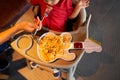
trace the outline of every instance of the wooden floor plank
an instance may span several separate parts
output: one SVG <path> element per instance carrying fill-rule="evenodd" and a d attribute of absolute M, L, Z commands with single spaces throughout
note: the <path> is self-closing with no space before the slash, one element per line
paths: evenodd
<path fill-rule="evenodd" d="M 28 80 L 54 80 L 53 75 L 50 73 L 44 70 L 41 70 L 37 68 L 32 70 L 29 70 L 28 67 L 27 67 L 20 69 L 18 72 L 22 75 Z"/>
<path fill-rule="evenodd" d="M 61 80 L 61 78 L 57 79 L 54 78 L 52 73 L 49 72 L 45 70 L 40 70 L 42 69 L 37 68 L 30 70 L 27 66 L 22 68 L 21 68 L 16 71 L 21 75 L 27 80 Z M 14 61 L 24 58 L 20 55 L 18 54 L 20 53 L 14 52 L 13 57 L 13 63 Z"/>

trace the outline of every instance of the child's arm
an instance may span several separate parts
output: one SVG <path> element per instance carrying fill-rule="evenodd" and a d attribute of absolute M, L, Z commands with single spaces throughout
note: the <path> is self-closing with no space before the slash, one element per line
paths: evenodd
<path fill-rule="evenodd" d="M 79 0 L 72 13 L 69 17 L 69 19 L 73 19 L 76 18 L 82 8 L 85 8 L 89 6 L 89 0 Z"/>

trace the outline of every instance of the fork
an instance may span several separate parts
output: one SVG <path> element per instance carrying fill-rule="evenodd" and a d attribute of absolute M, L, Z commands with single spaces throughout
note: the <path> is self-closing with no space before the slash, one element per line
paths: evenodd
<path fill-rule="evenodd" d="M 38 40 L 36 36 L 35 36 L 40 29 L 41 31 L 41 27 L 40 23 L 42 23 L 42 22 L 45 18 L 46 17 L 49 15 L 46 13 L 45 12 L 44 16 L 40 22 L 40 19 L 37 15 L 37 19 L 39 22 L 38 27 L 39 25 L 39 29 L 36 29 L 34 33 L 32 35 L 33 39 L 38 43 Z"/>
<path fill-rule="evenodd" d="M 42 23 L 46 16 L 47 18 L 48 14 L 46 13 L 44 13 L 44 16 L 40 22 L 40 20 L 38 16 L 37 19 L 39 22 L 40 23 Z M 34 37 L 36 35 L 37 31 L 39 31 L 41 28 L 40 24 L 38 24 L 39 28 L 40 29 L 36 29 L 34 33 Z"/>

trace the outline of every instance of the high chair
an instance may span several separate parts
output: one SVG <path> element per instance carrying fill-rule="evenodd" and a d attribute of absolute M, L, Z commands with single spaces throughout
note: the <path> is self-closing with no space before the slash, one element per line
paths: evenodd
<path fill-rule="evenodd" d="M 57 69 L 58 72 L 63 73 L 61 72 L 66 72 L 67 74 L 67 78 L 65 79 L 70 80 L 75 80 L 74 73 L 76 69 L 78 63 L 81 59 L 84 53 L 84 49 L 74 49 L 70 50 L 70 52 L 74 52 L 76 56 L 76 58 L 74 60 L 70 61 L 66 61 L 62 59 L 55 60 L 54 62 L 48 63 L 43 62 L 38 56 L 37 53 L 37 43 L 35 39 L 33 39 L 33 37 L 29 34 L 25 35 L 19 37 L 14 41 L 11 43 L 11 45 L 14 49 L 15 50 L 25 58 L 26 58 L 27 63 L 29 68 L 31 69 L 35 68 L 39 68 L 45 70 L 46 70 L 53 73 L 53 74 L 55 73 L 55 69 Z M 72 25 L 73 31 L 69 31 L 69 32 L 72 36 L 72 41 L 74 42 L 76 42 L 80 41 L 78 42 L 84 41 L 87 37 L 88 39 L 88 29 L 91 18 L 91 14 L 88 16 L 87 17 L 86 10 L 84 7 L 80 12 L 77 20 L 73 25 L 73 27 Z M 40 37 L 43 33 L 48 32 L 52 32 L 56 34 L 60 34 L 63 32 L 59 32 L 51 30 L 50 30 L 47 28 L 43 27 L 42 30 L 38 31 Z M 75 1 L 76 0 L 73 0 L 73 4 Z M 61 75 L 60 77 L 62 77 Z"/>

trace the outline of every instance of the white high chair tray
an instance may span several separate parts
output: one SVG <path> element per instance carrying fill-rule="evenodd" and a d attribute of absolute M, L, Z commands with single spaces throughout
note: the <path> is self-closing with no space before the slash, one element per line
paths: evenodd
<path fill-rule="evenodd" d="M 40 59 L 37 53 L 37 42 L 34 40 L 33 40 L 31 35 L 23 35 L 19 37 L 17 38 L 19 39 L 17 39 L 11 43 L 12 48 L 25 58 L 34 62 L 38 63 L 40 65 L 49 67 L 60 68 L 68 68 L 72 67 L 78 63 L 82 57 L 84 52 L 84 50 L 80 49 L 71 50 L 71 52 L 75 53 L 76 57 L 74 60 L 70 61 L 66 61 L 62 59 L 58 59 L 53 62 L 49 63 L 46 63 Z"/>

